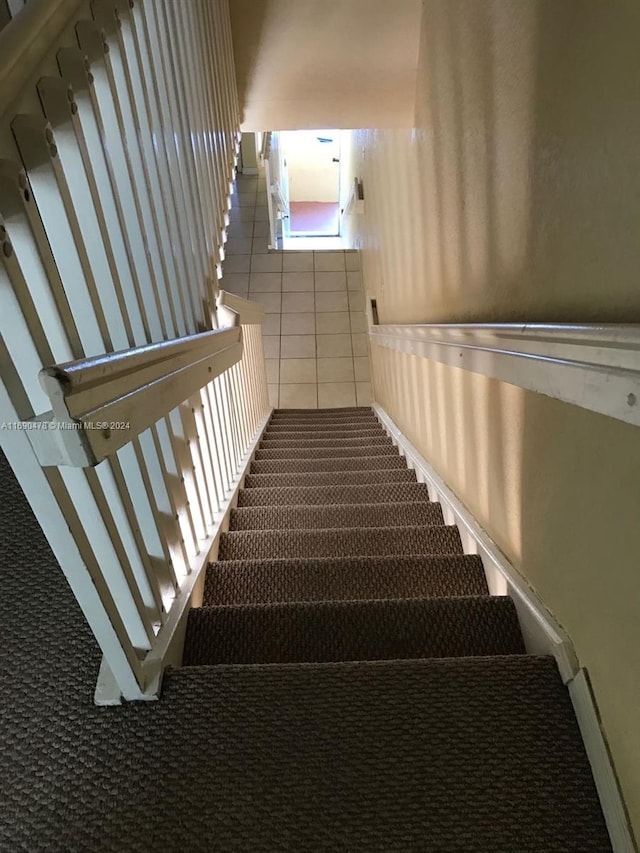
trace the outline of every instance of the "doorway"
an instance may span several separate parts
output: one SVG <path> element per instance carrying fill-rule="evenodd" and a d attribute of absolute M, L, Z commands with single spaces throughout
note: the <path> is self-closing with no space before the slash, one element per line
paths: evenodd
<path fill-rule="evenodd" d="M 292 238 L 311 237 L 340 237 L 340 131 L 329 129 L 313 130 L 283 131 L 281 137 L 283 164 L 288 175 L 289 213 L 288 236 Z"/>

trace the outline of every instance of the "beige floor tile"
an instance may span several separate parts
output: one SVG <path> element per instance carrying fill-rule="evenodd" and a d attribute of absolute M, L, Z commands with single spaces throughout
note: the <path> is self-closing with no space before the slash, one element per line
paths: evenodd
<path fill-rule="evenodd" d="M 219 283 L 221 289 L 242 297 L 246 298 L 249 287 L 249 275 L 245 273 L 225 273 Z"/>
<path fill-rule="evenodd" d="M 364 296 L 361 291 L 349 291 L 348 295 L 349 307 L 350 312 L 364 312 L 365 308 Z"/>
<path fill-rule="evenodd" d="M 255 272 L 251 271 L 249 282 L 249 289 L 251 293 L 264 292 L 280 292 L 282 283 L 281 274 L 276 272 L 269 273 L 263 272 Z"/>
<path fill-rule="evenodd" d="M 354 357 L 361 356 L 368 356 L 367 334 L 362 333 L 357 333 L 351 335 Z"/>
<path fill-rule="evenodd" d="M 290 359 L 280 359 L 280 384 L 305 383 L 316 383 L 316 358 L 303 359 L 295 358 Z"/>
<path fill-rule="evenodd" d="M 343 312 L 348 310 L 348 300 L 346 292 L 316 292 L 315 297 L 316 312 Z"/>
<path fill-rule="evenodd" d="M 281 336 L 280 340 L 281 344 L 281 358 L 315 358 L 316 354 L 316 337 L 312 335 L 290 335 L 288 336 Z"/>
<path fill-rule="evenodd" d="M 232 208 L 229 212 L 229 220 L 232 225 L 238 222 L 253 222 L 255 213 L 255 208 L 251 207 L 236 208 Z"/>
<path fill-rule="evenodd" d="M 236 177 L 236 184 L 238 192 L 248 193 L 249 192 L 257 193 L 258 189 L 259 180 L 257 176 L 238 174 Z"/>
<path fill-rule="evenodd" d="M 344 382 L 355 381 L 353 358 L 344 357 L 342 358 L 318 358 L 317 363 L 318 383 Z"/>
<path fill-rule="evenodd" d="M 353 334 L 367 333 L 367 324 L 365 312 L 351 312 L 350 316 L 351 328 Z"/>
<path fill-rule="evenodd" d="M 315 326 L 316 315 L 313 313 L 282 313 L 281 332 L 282 335 L 314 335 L 316 331 Z"/>
<path fill-rule="evenodd" d="M 280 363 L 279 359 L 265 359 L 267 379 L 267 382 L 273 384 L 278 384 L 280 380 L 279 379 L 279 367 Z"/>
<path fill-rule="evenodd" d="M 316 384 L 308 384 L 290 384 L 280 385 L 279 404 L 281 408 L 318 408 L 318 388 Z"/>
<path fill-rule="evenodd" d="M 333 334 L 329 335 L 316 335 L 318 357 L 348 357 L 352 356 L 352 349 L 351 336 L 347 334 Z"/>
<path fill-rule="evenodd" d="M 265 314 L 263 319 L 262 328 L 263 335 L 270 336 L 279 336 L 281 332 L 281 314 Z"/>
<path fill-rule="evenodd" d="M 282 309 L 283 313 L 314 313 L 314 294 L 302 292 L 285 292 L 282 296 Z"/>
<path fill-rule="evenodd" d="M 345 256 L 345 251 L 320 251 L 314 253 L 314 267 L 316 271 L 346 271 Z"/>
<path fill-rule="evenodd" d="M 347 276 L 348 290 L 362 290 L 362 276 L 360 272 L 348 271 Z"/>
<path fill-rule="evenodd" d="M 279 359 L 280 355 L 280 336 L 273 336 L 263 335 L 263 350 L 265 359 Z"/>
<path fill-rule="evenodd" d="M 253 222 L 236 222 L 238 223 L 233 223 L 227 231 L 227 237 L 237 237 L 250 238 L 255 237 L 254 228 L 255 227 Z"/>
<path fill-rule="evenodd" d="M 356 391 L 354 382 L 346 383 L 319 383 L 317 387 L 318 389 L 318 408 L 330 407 L 356 406 Z"/>
<path fill-rule="evenodd" d="M 268 253 L 256 254 L 252 256 L 251 269 L 251 273 L 281 273 L 282 269 L 282 252 L 270 252 Z"/>
<path fill-rule="evenodd" d="M 230 237 L 225 244 L 225 255 L 229 256 L 232 255 L 251 255 L 252 239 L 249 237 Z"/>
<path fill-rule="evenodd" d="M 350 333 L 350 320 L 348 312 L 329 312 L 315 314 L 316 328 L 316 334 L 339 334 Z"/>
<path fill-rule="evenodd" d="M 315 288 L 316 292 L 333 291 L 343 291 L 347 289 L 347 284 L 346 273 L 342 271 L 326 272 L 320 272 L 316 271 L 315 276 Z"/>
<path fill-rule="evenodd" d="M 265 205 L 258 205 L 255 209 L 254 221 L 268 221 L 269 218 L 268 213 L 268 207 Z"/>
<path fill-rule="evenodd" d="M 250 291 L 251 295 L 251 300 L 263 306 L 265 313 L 281 313 L 281 293 L 268 293 Z"/>
<path fill-rule="evenodd" d="M 223 264 L 223 276 L 226 274 L 248 274 L 250 270 L 251 255 L 226 255 Z"/>
<path fill-rule="evenodd" d="M 283 254 L 283 270 L 287 272 L 302 271 L 313 271 L 314 267 L 313 258 L 313 252 L 305 252 L 285 251 Z"/>
<path fill-rule="evenodd" d="M 284 272 L 282 278 L 282 285 L 283 291 L 292 292 L 313 292 L 314 288 L 314 276 L 313 272 Z"/>
<path fill-rule="evenodd" d="M 232 205 L 235 207 L 256 207 L 256 191 L 243 191 L 241 190 L 232 196 L 232 203 L 237 200 L 237 204 Z"/>
<path fill-rule="evenodd" d="M 370 378 L 369 357 L 354 357 L 353 362 L 354 360 L 355 377 L 356 381 L 369 381 Z"/>
<path fill-rule="evenodd" d="M 356 397 L 357 401 L 356 405 L 361 406 L 367 406 L 371 404 L 372 400 L 372 390 L 370 382 L 356 382 Z"/>
<path fill-rule="evenodd" d="M 268 384 L 269 404 L 276 409 L 279 405 L 279 385 Z"/>
<path fill-rule="evenodd" d="M 256 237 L 254 233 L 252 243 L 252 255 L 262 254 L 266 254 L 269 252 L 268 241 L 268 237 L 264 236 L 257 236 Z"/>
<path fill-rule="evenodd" d="M 268 221 L 263 222 L 257 222 L 253 223 L 253 237 L 256 238 L 262 237 L 267 238 L 267 243 L 270 235 L 270 230 Z"/>
<path fill-rule="evenodd" d="M 348 272 L 360 270 L 361 266 L 360 256 L 360 252 L 356 251 L 346 251 L 345 254 L 346 268 Z"/>

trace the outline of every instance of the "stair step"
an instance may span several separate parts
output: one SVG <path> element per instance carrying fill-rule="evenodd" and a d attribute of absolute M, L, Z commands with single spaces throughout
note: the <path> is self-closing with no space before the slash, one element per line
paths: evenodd
<path fill-rule="evenodd" d="M 383 440 L 392 441 L 381 428 L 359 429 L 349 430 L 341 428 L 337 430 L 320 429 L 312 430 L 292 430 L 270 427 L 263 434 L 263 441 L 283 443 L 291 441 L 316 442 L 330 441 L 334 442 L 368 440 L 379 442 Z"/>
<path fill-rule="evenodd" d="M 371 485 L 378 483 L 416 483 L 416 472 L 405 468 L 391 468 L 386 471 L 308 471 L 303 474 L 247 474 L 244 481 L 245 489 L 264 488 L 335 486 Z"/>
<path fill-rule="evenodd" d="M 488 589 L 481 559 L 476 555 L 439 557 L 364 557 L 252 560 L 214 562 L 207 567 L 203 602 L 203 606 L 262 604 L 286 602 L 426 598 L 431 597 L 487 595 Z"/>
<path fill-rule="evenodd" d="M 393 853 L 430 850 L 475 853 L 546 853 L 562 851 L 605 853 L 611 849 L 591 773 L 569 698 L 552 657 L 517 656 L 294 665 L 200 667 L 171 670 L 165 675 L 162 701 L 153 716 L 137 713 L 130 723 L 140 742 L 159 743 L 175 735 L 174 720 L 185 720 L 180 750 L 170 751 L 166 772 L 156 777 L 154 790 L 162 803 L 191 802 L 195 788 L 200 792 L 192 819 L 205 835 L 215 826 L 215 849 L 225 851 L 359 851 Z M 123 752 L 124 772 L 140 763 L 140 756 Z"/>
<path fill-rule="evenodd" d="M 339 437 L 356 437 L 362 435 L 387 435 L 384 431 L 377 420 L 366 423 L 355 422 L 352 426 L 349 422 L 326 425 L 315 422 L 310 424 L 270 423 L 263 434 L 270 436 L 288 436 L 297 437 L 301 436 L 318 437 L 332 436 Z"/>
<path fill-rule="evenodd" d="M 260 445 L 260 450 L 273 449 L 300 448 L 337 448 L 373 446 L 392 446 L 391 438 L 377 431 L 357 436 L 337 438 L 332 432 L 324 431 L 319 437 L 309 438 L 305 436 L 299 436 L 295 438 L 282 438 L 264 435 Z"/>
<path fill-rule="evenodd" d="M 311 409 L 307 408 L 282 408 L 274 409 L 272 418 L 305 416 L 311 415 L 321 417 L 345 416 L 351 418 L 361 414 L 366 414 L 370 415 L 374 414 L 371 407 L 357 406 L 353 407 L 335 407 Z"/>
<path fill-rule="evenodd" d="M 312 530 L 307 529 L 289 530 L 232 531 L 221 534 L 218 559 L 223 560 L 312 557 L 463 554 L 457 526 L 439 526 L 328 529 Z"/>
<path fill-rule="evenodd" d="M 482 597 L 345 602 L 287 603 L 283 604 L 194 608 L 189 613 L 183 661 L 183 665 L 252 664 L 344 661 L 524 654 L 525 650 L 514 605 L 510 597 Z"/>
<path fill-rule="evenodd" d="M 342 447 L 338 446 L 320 447 L 302 447 L 298 446 L 281 448 L 271 448 L 263 449 L 262 444 L 256 452 L 255 459 L 259 460 L 304 459 L 329 459 L 388 456 L 399 457 L 399 450 L 391 444 L 372 445 L 368 443 L 355 446 Z"/>
<path fill-rule="evenodd" d="M 305 427 L 312 427 L 317 430 L 322 427 L 329 429 L 333 428 L 338 429 L 345 429 L 349 427 L 362 429 L 375 427 L 380 423 L 373 413 L 369 413 L 352 417 L 343 416 L 319 417 L 311 415 L 292 417 L 272 417 L 269 423 L 269 428 L 276 426 L 286 425 L 291 429 L 299 429 Z"/>
<path fill-rule="evenodd" d="M 397 469 L 406 470 L 406 461 L 396 453 L 392 455 L 334 457 L 317 459 L 311 458 L 267 460 L 256 460 L 250 464 L 250 474 L 273 474 L 340 471 L 347 472 L 356 472 L 367 470 Z M 357 472 L 351 479 L 357 480 Z"/>
<path fill-rule="evenodd" d="M 410 503 L 404 502 L 388 506 L 383 503 L 369 504 L 341 504 L 320 506 L 248 507 L 231 509 L 229 530 L 321 529 L 336 528 L 410 526 L 432 526 L 445 524 L 440 503 L 428 503 L 424 502 Z"/>
<path fill-rule="evenodd" d="M 342 485 L 390 483 L 416 483 L 415 471 L 404 468 L 396 468 L 385 470 L 336 471 L 271 474 L 247 474 L 243 485 L 248 489 L 253 488 L 308 487 L 334 485 Z"/>
<path fill-rule="evenodd" d="M 256 506 L 315 505 L 385 503 L 429 501 L 428 487 L 423 483 L 405 482 L 407 483 L 383 482 L 378 484 L 342 486 L 338 485 L 267 488 L 247 488 L 240 491 L 238 497 L 238 507 Z"/>

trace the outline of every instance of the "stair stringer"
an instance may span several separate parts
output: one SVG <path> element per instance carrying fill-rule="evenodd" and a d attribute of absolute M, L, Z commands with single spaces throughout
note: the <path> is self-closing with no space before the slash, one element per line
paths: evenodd
<path fill-rule="evenodd" d="M 408 467 L 415 470 L 417 481 L 427 484 L 430 500 L 440 502 L 446 525 L 457 524 L 465 554 L 476 554 L 481 557 L 489 589 L 491 595 L 509 595 L 515 604 L 527 652 L 531 654 L 553 655 L 569 692 L 590 764 L 614 853 L 633 853 L 637 850 L 627 811 L 593 694 L 590 688 L 587 671 L 581 667 L 571 639 L 531 586 L 512 564 L 469 510 L 403 433 L 384 409 L 374 401 L 372 408 L 382 426 L 406 460 Z"/>

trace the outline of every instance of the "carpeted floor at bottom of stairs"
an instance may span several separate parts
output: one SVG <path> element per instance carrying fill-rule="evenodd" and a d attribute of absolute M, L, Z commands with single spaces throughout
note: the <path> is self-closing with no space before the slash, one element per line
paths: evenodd
<path fill-rule="evenodd" d="M 221 545 L 219 560 L 208 568 L 203 607 L 191 612 L 183 668 L 167 671 L 160 701 L 97 709 L 91 702 L 100 658 L 98 650 L 10 470 L 2 459 L 0 521 L 3 533 L 3 595 L 0 601 L 3 664 L 0 676 L 0 851 L 232 851 L 290 853 L 329 851 L 468 851 L 472 853 L 602 853 L 611 849 L 572 707 L 552 658 L 526 655 L 514 608 L 508 599 L 489 597 L 479 558 L 463 554 L 457 530 L 444 526 L 442 514 L 382 432 L 370 409 L 274 412 Z"/>

